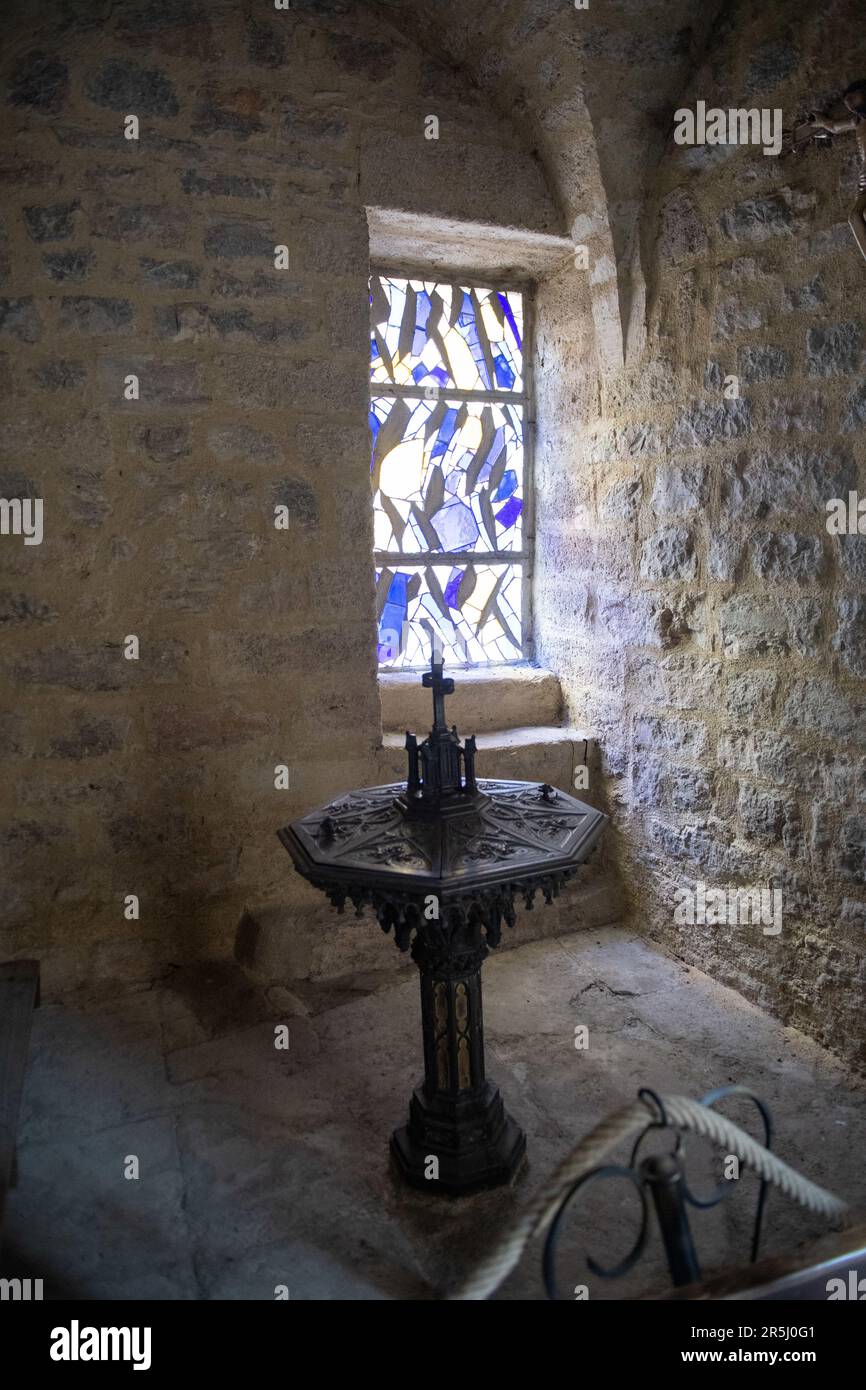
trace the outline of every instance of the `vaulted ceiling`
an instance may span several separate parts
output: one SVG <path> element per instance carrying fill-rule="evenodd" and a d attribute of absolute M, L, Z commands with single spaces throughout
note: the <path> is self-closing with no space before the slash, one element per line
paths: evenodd
<path fill-rule="evenodd" d="M 501 115 L 516 124 L 541 161 L 563 214 L 564 229 L 577 244 L 591 244 L 595 320 L 604 319 L 611 360 L 622 360 L 630 318 L 638 311 L 642 282 L 637 231 L 647 183 L 672 127 L 673 110 L 722 13 L 731 8 L 731 0 L 588 0 L 588 9 L 579 9 L 568 0 L 369 0 L 371 7 L 431 53 L 464 71 Z"/>

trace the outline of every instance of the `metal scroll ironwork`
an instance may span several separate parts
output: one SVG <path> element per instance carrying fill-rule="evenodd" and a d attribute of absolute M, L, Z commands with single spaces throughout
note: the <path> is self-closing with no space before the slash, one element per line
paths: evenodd
<path fill-rule="evenodd" d="M 654 1103 L 659 1117 L 649 1122 L 635 1141 L 628 1165 L 604 1164 L 583 1175 L 565 1193 L 550 1223 L 543 1253 L 543 1276 L 548 1298 L 557 1301 L 556 1249 L 564 1217 L 573 1199 L 593 1182 L 611 1178 L 626 1179 L 637 1192 L 641 1207 L 640 1227 L 634 1243 L 626 1256 L 609 1269 L 587 1254 L 586 1261 L 589 1272 L 602 1279 L 618 1279 L 629 1273 L 643 1255 L 649 1237 L 651 1207 L 656 1213 L 672 1282 L 676 1288 L 701 1280 L 701 1273 L 687 1212 L 688 1207 L 706 1211 L 729 1197 L 733 1184 L 723 1181 L 706 1198 L 693 1193 L 686 1178 L 683 1132 L 670 1123 L 658 1094 L 645 1087 L 638 1094 Z M 712 1090 L 701 1098 L 700 1104 L 710 1107 L 727 1098 L 736 1097 L 752 1101 L 763 1119 L 765 1149 L 772 1149 L 773 1127 L 769 1109 L 761 1099 L 745 1086 L 731 1085 Z M 675 1136 L 674 1147 L 669 1153 L 649 1156 L 637 1163 L 640 1147 L 651 1131 L 670 1130 Z M 757 1262 L 769 1183 L 761 1178 L 751 1241 L 750 1262 Z"/>

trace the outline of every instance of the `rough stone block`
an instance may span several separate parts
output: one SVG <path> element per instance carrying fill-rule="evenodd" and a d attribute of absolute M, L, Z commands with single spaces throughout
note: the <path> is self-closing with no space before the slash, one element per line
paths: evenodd
<path fill-rule="evenodd" d="M 169 248 L 183 245 L 187 232 L 187 222 L 181 210 L 167 204 L 127 204 L 104 202 L 96 207 L 91 218 L 91 232 L 93 236 L 124 243 L 149 242 L 156 246 Z"/>
<path fill-rule="evenodd" d="M 201 271 L 189 261 L 172 261 L 156 260 L 143 256 L 139 263 L 141 267 L 145 284 L 161 288 L 187 290 L 196 288 L 200 277 Z"/>
<path fill-rule="evenodd" d="M 133 324 L 134 310 L 130 300 L 88 296 L 67 296 L 60 301 L 60 324 L 62 328 L 86 334 L 104 335 L 126 331 Z"/>
<path fill-rule="evenodd" d="M 771 793 L 766 793 L 746 783 L 742 783 L 739 790 L 737 812 L 745 834 L 749 838 L 754 838 L 769 844 L 781 842 L 786 820 L 786 808 L 782 797 Z"/>
<path fill-rule="evenodd" d="M 33 343 L 41 338 L 43 330 L 42 320 L 31 296 L 15 299 L 0 298 L 0 334 L 7 334 L 25 343 Z"/>
<path fill-rule="evenodd" d="M 784 377 L 789 374 L 791 366 L 791 357 L 787 351 L 777 346 L 768 345 L 759 347 L 753 346 L 743 346 L 738 349 L 737 358 L 737 372 L 746 384 Z"/>
<path fill-rule="evenodd" d="M 747 774 L 786 788 L 810 785 L 815 776 L 816 756 L 811 749 L 804 749 L 793 739 L 773 731 L 758 731 L 746 732 L 732 731 L 722 735 L 719 740 L 717 753 L 719 765 L 734 772 Z"/>
<path fill-rule="evenodd" d="M 744 80 L 743 93 L 748 96 L 762 96 L 790 76 L 795 70 L 801 58 L 801 51 L 797 46 L 786 39 L 774 38 L 760 45 L 751 58 Z"/>
<path fill-rule="evenodd" d="M 726 340 L 745 332 L 753 331 L 765 327 L 767 320 L 767 312 L 763 305 L 744 302 L 740 298 L 730 297 L 716 304 L 713 325 L 716 337 Z"/>
<path fill-rule="evenodd" d="M 708 549 L 708 570 L 711 578 L 721 582 L 733 582 L 738 576 L 744 549 L 744 542 L 738 533 L 714 530 L 710 537 Z"/>
<path fill-rule="evenodd" d="M 617 520 L 633 523 L 640 505 L 644 485 L 640 478 L 620 480 L 612 485 L 599 507 L 600 518 L 606 521 Z"/>
<path fill-rule="evenodd" d="M 814 195 L 797 194 L 786 187 L 768 196 L 744 199 L 723 212 L 719 219 L 719 225 L 724 235 L 735 242 L 762 242 L 781 235 L 792 236 L 800 220 L 797 214 L 815 202 Z"/>
<path fill-rule="evenodd" d="M 628 663 L 628 685 L 639 691 L 645 706 L 671 707 L 684 710 L 713 707 L 717 704 L 719 687 L 722 677 L 722 664 L 717 660 L 701 655 L 676 653 L 660 657 L 656 654 L 635 653 L 630 656 Z"/>
<path fill-rule="evenodd" d="M 723 695 L 726 712 L 733 718 L 739 720 L 746 719 L 756 722 L 766 722 L 772 715 L 775 697 L 779 683 L 779 677 L 773 670 L 754 670 L 738 674 L 728 673 Z"/>
<path fill-rule="evenodd" d="M 843 570 L 848 580 L 854 583 L 866 583 L 866 535 L 848 535 L 835 538 L 840 548 L 840 554 Z"/>
<path fill-rule="evenodd" d="M 233 90 L 225 89 L 207 91 L 195 109 L 192 127 L 194 133 L 203 136 L 218 134 L 227 134 L 242 142 L 266 129 L 262 116 L 266 109 L 267 99 L 263 92 L 256 88 L 238 88 Z"/>
<path fill-rule="evenodd" d="M 837 852 L 837 859 L 840 872 L 847 880 L 866 885 L 866 816 L 861 814 L 847 817 L 841 827 L 840 843 Z"/>
<path fill-rule="evenodd" d="M 27 206 L 22 210 L 29 237 L 36 243 L 64 240 L 72 236 L 75 230 L 75 215 L 81 206 L 78 199 L 72 201 L 40 206 Z"/>
<path fill-rule="evenodd" d="M 283 302 L 293 302 L 294 298 L 303 294 L 305 288 L 299 281 L 287 279 L 287 272 L 258 270 L 253 275 L 237 276 L 221 272 L 215 272 L 210 279 L 211 293 L 218 299 L 258 299 L 276 298 Z"/>
<path fill-rule="evenodd" d="M 60 727 L 64 730 L 51 738 L 49 757 L 77 761 L 102 756 L 123 748 L 128 738 L 132 720 L 125 716 L 102 717 L 94 718 L 87 710 L 78 710 Z"/>
<path fill-rule="evenodd" d="M 57 613 L 45 602 L 31 594 L 6 591 L 0 592 L 0 628 L 5 624 L 56 621 Z"/>
<path fill-rule="evenodd" d="M 634 738 L 636 748 L 658 753 L 662 751 L 696 759 L 705 755 L 708 747 L 708 737 L 706 727 L 702 721 L 675 716 L 636 718 Z"/>
<path fill-rule="evenodd" d="M 668 195 L 661 207 L 658 245 L 658 254 L 663 262 L 674 266 L 691 257 L 705 253 L 708 245 L 706 230 L 694 201 L 684 188 L 678 188 Z"/>
<path fill-rule="evenodd" d="M 764 428 L 781 433 L 796 432 L 820 432 L 826 429 L 828 417 L 828 404 L 821 395 L 799 395 L 783 397 L 773 397 L 763 403 L 762 411 Z"/>
<path fill-rule="evenodd" d="M 198 341 L 211 338 L 248 341 L 260 344 L 290 343 L 304 340 L 316 326 L 309 323 L 309 314 L 299 314 L 289 319 L 260 319 L 247 308 L 222 309 L 199 303 L 184 303 L 175 305 L 160 306 L 155 310 L 154 319 L 159 336 L 176 341 Z"/>
<path fill-rule="evenodd" d="M 832 641 L 833 649 L 839 652 L 844 666 L 854 675 L 862 678 L 866 677 L 866 595 L 858 594 L 840 598 L 837 602 L 837 627 Z"/>
<path fill-rule="evenodd" d="M 294 478 L 287 478 L 272 484 L 270 492 L 272 506 L 282 505 L 288 508 L 290 530 L 293 525 L 307 528 L 317 525 L 319 520 L 319 508 L 315 490 L 305 481 Z"/>
<path fill-rule="evenodd" d="M 731 843 L 732 835 L 717 822 L 675 827 L 654 819 L 648 826 L 649 838 L 664 860 L 702 871 L 702 876 L 708 875 L 722 879 L 735 879 L 741 875 L 748 880 L 752 873 L 753 861 L 747 853 Z"/>
<path fill-rule="evenodd" d="M 852 392 L 847 401 L 847 409 L 844 421 L 843 428 L 846 432 L 861 431 L 866 424 L 866 382 L 857 385 Z"/>
<path fill-rule="evenodd" d="M 190 431 L 188 424 L 138 424 L 130 431 L 130 441 L 134 449 L 157 463 L 168 463 L 187 456 L 191 453 Z"/>
<path fill-rule="evenodd" d="M 644 541 L 641 552 L 640 573 L 643 579 L 660 582 L 690 580 L 695 578 L 697 571 L 697 558 L 692 535 L 688 528 L 672 526 L 658 531 Z"/>
<path fill-rule="evenodd" d="M 822 327 L 813 327 L 808 330 L 806 338 L 806 351 L 809 372 L 814 375 L 829 376 L 852 373 L 862 368 L 864 353 L 864 326 L 858 322 L 846 322 Z"/>
<path fill-rule="evenodd" d="M 283 446 L 274 436 L 243 423 L 234 422 L 210 426 L 208 430 L 207 445 L 211 452 L 222 462 L 238 459 L 255 459 L 264 463 L 273 463 L 282 459 L 284 451 Z"/>
<path fill-rule="evenodd" d="M 803 655 L 812 655 L 816 652 L 821 619 L 820 605 L 812 599 L 777 600 L 755 595 L 738 595 L 723 600 L 717 613 L 724 654 L 732 658 L 754 655 L 786 655 L 793 652 Z"/>
<path fill-rule="evenodd" d="M 43 261 L 49 278 L 57 282 L 79 282 L 86 278 L 96 261 L 92 250 L 82 249 L 44 254 Z"/>
<path fill-rule="evenodd" d="M 787 312 L 802 312 L 811 311 L 820 307 L 826 299 L 826 294 L 822 277 L 819 273 L 803 285 L 783 288 L 782 307 Z"/>
<path fill-rule="evenodd" d="M 88 370 L 84 363 L 61 359 L 44 362 L 31 373 L 40 388 L 48 391 L 79 390 L 87 380 Z"/>
<path fill-rule="evenodd" d="M 100 358 L 98 369 L 100 387 L 107 401 L 117 403 L 117 409 L 133 410 L 158 404 L 168 406 L 201 406 L 209 404 L 211 397 L 205 383 L 203 365 L 199 360 L 183 359 L 168 361 L 155 358 L 112 358 Z M 126 400 L 124 396 L 124 381 L 128 374 L 137 374 L 140 384 L 140 398 L 138 402 Z"/>
<path fill-rule="evenodd" d="M 274 184 L 272 179 L 251 177 L 237 174 L 220 174 L 206 175 L 189 170 L 181 175 L 180 183 L 183 192 L 193 196 L 224 197 L 257 200 L 268 199 L 272 196 Z"/>
<path fill-rule="evenodd" d="M 750 431 L 752 424 L 750 404 L 742 398 L 719 403 L 696 401 L 682 413 L 673 429 L 671 437 L 671 447 L 675 449 L 705 447 L 737 438 Z"/>
<path fill-rule="evenodd" d="M 658 515 L 683 515 L 703 507 L 707 499 L 708 481 L 706 469 L 699 466 L 689 467 L 670 467 L 658 470 L 650 504 Z"/>
<path fill-rule="evenodd" d="M 277 240 L 272 231 L 260 225 L 249 223 L 220 221 L 211 223 L 205 237 L 204 246 L 207 255 L 229 259 L 248 258 L 262 258 L 273 268 L 274 248 Z"/>
<path fill-rule="evenodd" d="M 759 535 L 752 542 L 752 564 L 756 575 L 760 578 L 778 581 L 795 581 L 800 582 L 817 580 L 823 567 L 823 549 L 820 537 L 809 535 L 799 535 L 789 532 L 778 532 Z"/>
<path fill-rule="evenodd" d="M 828 679 L 811 678 L 794 682 L 784 708 L 782 719 L 783 726 L 803 733 L 831 739 L 844 739 L 858 730 L 862 731 L 866 699 L 852 697 Z"/>
<path fill-rule="evenodd" d="M 344 142 L 349 131 L 349 124 L 345 117 L 338 113 L 322 111 L 313 111 L 291 98 L 281 98 L 280 109 L 280 135 L 287 141 L 299 146 L 339 146 Z"/>
<path fill-rule="evenodd" d="M 716 779 L 714 773 L 701 770 L 675 766 L 666 769 L 662 792 L 663 803 L 676 813 L 683 814 L 700 811 L 710 811 L 714 805 L 716 793 Z"/>
<path fill-rule="evenodd" d="M 166 73 L 159 69 L 146 69 L 131 61 L 112 59 L 103 63 L 85 87 L 88 98 L 96 104 L 117 111 L 139 115 L 170 117 L 176 116 L 179 108 L 174 86 Z"/>
<path fill-rule="evenodd" d="M 65 103 L 68 91 L 69 77 L 67 64 L 55 55 L 39 50 L 30 53 L 16 66 L 8 100 L 13 106 L 27 107 L 57 115 Z"/>
<path fill-rule="evenodd" d="M 731 518 L 761 519 L 773 513 L 787 517 L 805 513 L 813 520 L 826 515 L 826 501 L 831 497 L 847 496 L 848 490 L 856 486 L 857 470 L 851 456 L 833 449 L 789 448 L 770 451 L 743 452 L 723 463 L 721 471 L 721 501 Z"/>
<path fill-rule="evenodd" d="M 810 256 L 819 256 L 836 255 L 842 252 L 849 252 L 851 245 L 851 231 L 845 222 L 820 230 L 806 242 L 806 254 Z"/>

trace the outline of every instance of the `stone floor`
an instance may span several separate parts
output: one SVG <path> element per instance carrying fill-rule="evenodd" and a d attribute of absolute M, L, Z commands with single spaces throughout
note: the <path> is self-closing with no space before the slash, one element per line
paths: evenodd
<path fill-rule="evenodd" d="M 79 1298 L 272 1299 L 276 1285 L 287 1285 L 292 1299 L 424 1299 L 460 1274 L 580 1136 L 644 1085 L 695 1096 L 732 1081 L 748 1082 L 770 1104 L 777 1124 L 777 1150 L 792 1164 L 864 1209 L 866 1176 L 862 1163 L 866 1090 L 824 1051 L 704 976 L 615 928 L 530 943 L 484 965 L 488 1067 L 528 1136 L 530 1163 L 512 1188 L 454 1201 L 396 1188 L 386 1162 L 387 1133 L 402 1120 L 419 1065 L 417 982 L 395 958 L 383 972 L 305 988 L 303 994 L 257 990 L 233 964 L 178 970 L 149 989 L 40 1008 L 36 1016 L 19 1151 L 20 1179 L 7 1207 L 4 1275 L 43 1276 L 47 1294 Z M 580 1257 L 586 1248 L 608 1262 L 625 1252 L 636 1229 L 636 1201 L 619 1186 L 600 1185 L 588 1192 L 562 1238 L 562 1288 L 587 1282 L 591 1298 L 628 1297 L 667 1286 L 656 1234 L 638 1270 L 618 1285 L 587 1276 Z M 749 1174 L 722 1208 L 693 1215 L 696 1239 L 706 1270 L 745 1259 L 756 1184 Z M 789 1250 L 822 1231 L 823 1225 L 774 1192 L 767 1211 L 765 1253 Z M 535 1246 L 497 1295 L 506 1299 L 542 1299 L 539 1251 Z M 274 1049 L 274 1024 L 290 1025 L 290 1050 Z M 589 1025 L 589 1050 L 574 1049 L 575 1024 Z M 693 1172 L 708 1183 L 707 1155 L 695 1152 Z M 130 1155 L 139 1159 L 138 1181 L 123 1176 Z"/>

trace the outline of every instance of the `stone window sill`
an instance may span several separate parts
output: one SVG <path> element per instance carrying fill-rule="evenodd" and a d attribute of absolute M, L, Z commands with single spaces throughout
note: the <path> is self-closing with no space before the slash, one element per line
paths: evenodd
<path fill-rule="evenodd" d="M 562 700 L 558 678 L 549 671 L 528 665 L 454 671 L 455 691 L 446 701 L 448 723 L 456 724 L 461 735 L 479 734 L 531 726 L 556 726 L 560 723 Z M 384 735 L 409 730 L 424 736 L 431 725 L 432 709 L 430 692 L 422 686 L 420 672 L 383 672 L 378 676 Z"/>

